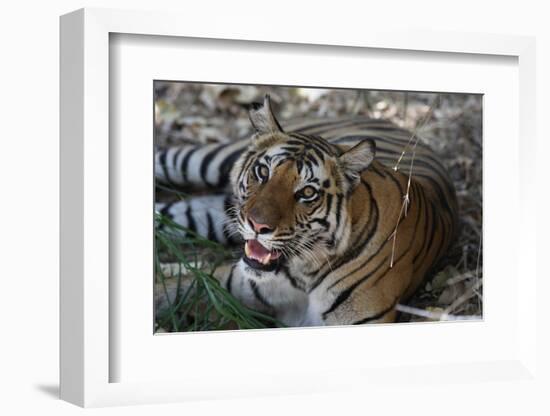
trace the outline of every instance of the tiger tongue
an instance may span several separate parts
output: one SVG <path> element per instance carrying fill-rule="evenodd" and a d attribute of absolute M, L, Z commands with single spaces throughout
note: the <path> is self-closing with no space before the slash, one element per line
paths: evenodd
<path fill-rule="evenodd" d="M 279 255 L 269 250 L 262 245 L 256 240 L 253 240 L 247 240 L 245 247 L 245 252 L 246 256 L 259 262 L 263 264 L 268 264 L 272 258 L 277 258 Z"/>

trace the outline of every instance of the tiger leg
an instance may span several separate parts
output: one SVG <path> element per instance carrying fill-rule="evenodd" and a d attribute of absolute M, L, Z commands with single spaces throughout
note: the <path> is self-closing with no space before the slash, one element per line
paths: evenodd
<path fill-rule="evenodd" d="M 293 288 L 286 288 L 282 285 L 273 286 L 273 282 L 258 281 L 243 271 L 244 267 L 241 260 L 233 264 L 227 263 L 217 266 L 212 275 L 219 283 L 221 287 L 225 289 L 241 303 L 251 309 L 274 317 L 285 324 L 296 327 L 302 320 L 304 306 L 306 302 L 306 294 Z M 184 266 L 176 263 L 162 265 L 163 280 L 155 284 L 155 305 L 157 310 L 165 309 L 177 302 L 178 295 L 194 296 L 197 286 L 192 284 L 195 279 L 193 274 L 186 270 Z M 267 280 L 271 280 L 275 277 L 268 277 Z"/>
<path fill-rule="evenodd" d="M 188 144 L 159 149 L 155 153 L 155 178 L 158 183 L 173 187 L 199 189 L 225 189 L 229 183 L 229 173 L 233 165 L 243 151 L 249 144 L 248 140 L 239 140 L 231 143 L 218 143 L 202 145 Z"/>
<path fill-rule="evenodd" d="M 284 270 L 276 270 L 259 275 L 253 271 L 251 272 L 245 261 L 241 259 L 226 270 L 216 270 L 215 275 L 221 285 L 244 305 L 254 310 L 274 317 L 285 326 L 303 326 L 308 303 L 307 294 L 296 286 Z"/>
<path fill-rule="evenodd" d="M 155 210 L 159 213 L 173 221 L 182 227 L 210 240 L 226 245 L 237 243 L 239 239 L 232 227 L 230 218 L 231 196 L 224 194 L 213 195 L 197 196 L 183 200 L 170 203 L 155 203 Z"/>
<path fill-rule="evenodd" d="M 314 310 L 322 311 L 321 316 L 325 325 L 358 325 L 376 323 L 388 323 L 395 322 L 397 315 L 396 306 L 400 303 L 404 293 L 411 284 L 413 268 L 409 257 L 399 258 L 392 268 L 389 263 L 382 262 L 380 267 L 375 268 L 376 273 L 362 275 L 355 275 L 355 282 L 349 280 L 336 291 L 316 293 L 316 300 L 319 306 L 315 306 Z"/>
<path fill-rule="evenodd" d="M 218 281 L 220 285 L 240 302 L 247 307 L 275 318 L 285 326 L 318 326 L 324 324 L 320 322 L 307 320 L 306 312 L 308 305 L 308 296 L 303 290 L 296 288 L 283 270 L 265 273 L 259 278 L 256 273 L 251 273 L 242 259 L 234 263 L 225 263 L 215 269 L 212 276 Z M 155 300 L 157 309 L 166 307 L 176 299 L 177 294 L 184 294 L 189 290 L 194 291 L 192 284 L 194 277 L 182 265 L 174 264 L 170 265 L 164 265 L 163 276 L 175 276 L 180 279 L 167 279 L 163 282 L 156 285 L 155 290 Z"/>

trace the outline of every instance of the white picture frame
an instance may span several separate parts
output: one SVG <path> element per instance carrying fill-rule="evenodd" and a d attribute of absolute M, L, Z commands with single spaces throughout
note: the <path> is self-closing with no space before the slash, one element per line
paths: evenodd
<path fill-rule="evenodd" d="M 311 393 L 368 386 L 371 391 L 398 378 L 406 385 L 447 381 L 451 379 L 477 383 L 487 380 L 529 381 L 537 384 L 536 339 L 536 299 L 535 241 L 536 217 L 528 212 L 534 212 L 534 184 L 527 176 L 526 167 L 535 162 L 535 43 L 533 38 L 502 35 L 385 30 L 375 27 L 329 33 L 322 29 L 305 31 L 299 29 L 280 31 L 280 26 L 266 21 L 251 24 L 245 34 L 237 33 L 229 21 L 206 27 L 201 22 L 171 13 L 126 11 L 99 9 L 83 9 L 61 17 L 61 356 L 61 398 L 81 406 L 95 406 L 182 401 L 200 398 L 229 397 L 247 397 L 257 395 Z M 523 271 L 511 318 L 517 321 L 512 335 L 513 347 L 495 354 L 495 359 L 446 361 L 444 355 L 437 364 L 420 360 L 415 366 L 392 367 L 387 365 L 351 368 L 347 365 L 318 369 L 327 376 L 320 381 L 319 372 L 302 370 L 291 372 L 284 368 L 280 372 L 266 371 L 269 380 L 237 379 L 221 376 L 214 382 L 207 373 L 177 380 L 170 380 L 152 376 L 143 380 L 113 382 L 112 368 L 121 357 L 112 347 L 111 312 L 115 310 L 109 278 L 115 259 L 110 258 L 110 229 L 113 225 L 110 213 L 110 172 L 116 170 L 110 157 L 110 38 L 112 34 L 117 34 L 255 42 L 277 43 L 283 51 L 287 45 L 330 45 L 334 48 L 350 48 L 392 51 L 431 52 L 439 54 L 465 54 L 475 61 L 477 55 L 504 56 L 517 59 L 519 93 L 517 111 L 516 139 L 521 138 L 517 162 L 517 201 L 513 208 L 521 219 L 513 248 L 518 260 L 511 274 Z M 301 343 L 324 336 L 320 331 L 331 331 L 332 336 L 347 336 L 340 328 L 316 330 L 291 330 L 283 337 L 299 337 Z M 447 332 L 484 331 L 483 325 L 503 324 L 494 316 L 479 325 L 475 323 L 455 324 Z M 182 336 L 162 336 L 162 343 L 182 343 Z M 241 343 L 242 333 L 224 336 L 224 342 Z M 203 341 L 217 344 L 218 334 L 207 334 L 208 340 L 201 335 Z M 399 330 L 409 332 L 417 330 L 410 326 Z M 393 331 L 381 326 L 376 331 Z"/>

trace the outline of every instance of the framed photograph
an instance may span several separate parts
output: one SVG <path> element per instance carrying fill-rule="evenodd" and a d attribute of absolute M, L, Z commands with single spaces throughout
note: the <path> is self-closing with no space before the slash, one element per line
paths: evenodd
<path fill-rule="evenodd" d="M 536 322 L 528 317 L 536 314 L 536 272 L 533 257 L 535 218 L 529 212 L 532 188 L 525 169 L 534 162 L 534 39 L 511 36 L 386 31 L 372 28 L 360 33 L 280 32 L 270 23 L 252 27 L 246 36 L 234 34 L 229 24 L 206 29 L 197 22 L 181 27 L 179 16 L 171 14 L 85 9 L 61 17 L 61 398 L 84 407 L 283 394 L 317 393 L 353 389 L 383 390 L 399 379 L 404 388 L 424 383 L 511 381 L 536 383 Z"/>
<path fill-rule="evenodd" d="M 454 94 L 155 81 L 155 286 L 155 333 L 405 322 L 482 319 L 482 94 Z M 345 160 L 354 156 L 353 165 Z"/>

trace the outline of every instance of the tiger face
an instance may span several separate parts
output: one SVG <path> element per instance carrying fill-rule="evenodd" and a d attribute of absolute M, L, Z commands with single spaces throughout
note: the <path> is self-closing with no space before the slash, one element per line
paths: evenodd
<path fill-rule="evenodd" d="M 368 139 L 348 150 L 331 144 L 319 137 L 284 132 L 272 113 L 269 98 L 265 98 L 263 106 L 256 106 L 250 113 L 251 122 L 256 130 L 249 148 L 236 163 L 232 171 L 231 178 L 235 199 L 235 218 L 239 231 L 245 242 L 243 260 L 252 268 L 261 271 L 273 271 L 286 262 L 320 266 L 325 259 L 344 250 L 351 224 L 346 203 L 360 178 L 361 172 L 368 167 L 374 157 L 374 143 Z"/>

